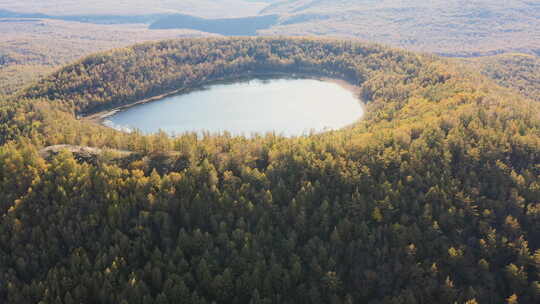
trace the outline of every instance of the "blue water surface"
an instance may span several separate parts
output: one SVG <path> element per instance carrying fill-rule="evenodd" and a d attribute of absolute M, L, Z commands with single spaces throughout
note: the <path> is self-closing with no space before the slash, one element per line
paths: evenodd
<path fill-rule="evenodd" d="M 176 135 L 188 132 L 201 132 L 220 133 L 227 131 L 234 135 L 249 135 L 273 132 L 286 136 L 295 136 L 341 128 L 357 121 L 363 115 L 363 109 L 359 100 L 352 92 L 336 83 L 312 79 L 252 79 L 254 80 L 225 84 L 217 84 L 208 86 L 202 89 L 135 106 L 108 117 L 104 122 L 108 126 L 126 131 L 137 129 L 148 135 L 162 130 L 172 135 Z"/>

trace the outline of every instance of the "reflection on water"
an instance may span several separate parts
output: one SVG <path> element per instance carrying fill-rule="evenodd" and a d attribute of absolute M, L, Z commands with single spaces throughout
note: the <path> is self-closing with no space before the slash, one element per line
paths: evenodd
<path fill-rule="evenodd" d="M 287 136 L 294 136 L 344 127 L 358 120 L 363 113 L 359 100 L 348 90 L 335 83 L 309 79 L 276 79 L 264 80 L 256 79 L 237 83 L 211 85 L 204 89 L 184 94 L 164 98 L 160 100 L 132 107 L 108 117 L 103 123 L 109 126 L 124 131 L 138 129 L 147 134 L 162 130 L 172 135 L 188 132 L 197 132 L 208 131 L 212 133 L 227 131 L 235 135 L 249 135 L 255 133 L 275 132 Z"/>

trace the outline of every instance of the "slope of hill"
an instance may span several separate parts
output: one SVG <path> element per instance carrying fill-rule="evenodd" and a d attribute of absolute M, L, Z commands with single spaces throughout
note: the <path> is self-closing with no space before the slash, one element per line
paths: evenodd
<path fill-rule="evenodd" d="M 449 1 L 441 0 L 430 1 L 412 0 L 397 1 L 391 0 L 290 0 L 276 3 L 263 10 L 264 14 L 280 14 L 284 21 L 283 25 L 264 32 L 265 34 L 336 35 L 360 38 L 364 40 L 384 43 L 413 50 L 435 52 L 440 54 L 466 56 L 494 53 L 505 51 L 531 51 L 540 49 L 540 5 L 535 1 L 512 0 L 491 0 L 469 1 L 453 0 Z"/>
<path fill-rule="evenodd" d="M 114 1 L 102 0 L 85 1 L 69 0 L 49 0 L 45 1 L 25 0 L 0 0 L 0 9 L 3 9 L 19 13 L 38 13 L 50 15 L 64 16 L 69 15 L 117 15 L 122 16 L 156 14 L 169 14 L 180 13 L 194 15 L 201 17 L 214 18 L 252 16 L 257 14 L 260 10 L 267 6 L 266 1 L 238 0 L 184 0 L 180 1 L 170 0 L 118 0 Z"/>
<path fill-rule="evenodd" d="M 140 24 L 120 25 L 99 25 L 41 19 L 0 19 L 0 80 L 0 94 L 10 94 L 58 68 L 59 66 L 78 59 L 91 53 L 112 48 L 126 46 L 138 42 L 186 37 L 195 37 L 210 34 L 187 30 L 148 30 L 145 25 Z"/>
<path fill-rule="evenodd" d="M 116 1 L 112 3 L 101 0 L 83 4 L 77 1 L 59 0 L 37 2 L 28 0 L 14 1 L 0 0 L 0 9 L 8 10 L 18 13 L 37 13 L 75 20 L 116 23 L 121 22 L 153 22 L 158 14 L 177 14 L 214 19 L 252 17 L 258 15 L 280 15 L 280 24 L 258 32 L 262 35 L 320 35 L 353 37 L 366 41 L 383 43 L 412 50 L 436 53 L 451 56 L 471 56 L 493 54 L 504 52 L 540 52 L 540 6 L 537 2 L 528 0 L 479 0 L 475 1 L 455 0 L 446 1 L 442 0 L 426 1 L 418 0 L 309 0 L 259 1 L 233 0 L 174 1 L 166 0 L 153 1 L 131 0 Z"/>
<path fill-rule="evenodd" d="M 92 24 L 85 25 L 75 22 L 59 22 L 44 20 L 45 30 L 39 31 L 35 25 L 36 20 L 0 18 L 2 32 L 0 48 L 0 62 L 14 56 L 23 61 L 32 62 L 35 57 L 51 59 L 50 53 L 54 54 L 54 61 L 65 63 L 96 51 L 142 41 L 178 37 L 177 33 L 170 32 L 151 33 L 144 28 L 162 14 L 191 15 L 187 23 L 173 24 L 172 27 L 193 27 L 193 20 L 197 21 L 199 29 L 229 34 L 345 36 L 365 41 L 378 42 L 411 50 L 437 53 L 441 55 L 466 57 L 513 52 L 540 54 L 540 6 L 536 1 L 516 0 L 445 1 L 441 0 L 431 1 L 409 0 L 398 1 L 382 0 L 322 0 L 254 1 L 236 0 L 172 1 L 166 0 L 154 1 L 124 0 L 111 3 L 100 1 L 85 2 L 65 0 L 39 1 L 12 1 L 0 0 L 0 10 L 10 10 L 16 13 L 53 15 L 57 18 L 65 18 L 90 22 L 107 23 L 144 22 L 148 24 L 119 25 L 98 29 Z M 0 93 L 11 93 L 54 68 L 50 64 L 32 64 L 0 66 Z M 261 27 L 249 26 L 249 30 L 235 31 L 252 20 L 240 18 L 258 15 L 264 20 L 268 14 L 279 15 L 279 21 L 266 23 Z M 233 24 L 234 31 L 220 31 L 224 17 L 229 21 L 239 17 L 240 23 Z M 80 45 L 71 43 L 62 37 L 85 37 Z M 101 33 L 111 33 L 116 39 L 105 38 Z M 14 29 L 21 32 L 18 37 L 12 35 Z M 174 16 L 165 22 L 169 28 Z M 13 53 L 10 49 L 21 49 L 25 51 Z M 29 32 L 33 35 L 32 41 L 27 40 Z M 85 41 L 94 41 L 98 48 Z M 30 22 L 21 30 L 23 22 Z M 115 32 L 124 33 L 118 36 Z M 136 35 L 133 30 L 140 31 Z"/>
<path fill-rule="evenodd" d="M 503 86 L 514 89 L 525 96 L 540 102 L 540 57 L 524 54 L 502 54 L 504 55 L 490 56 L 471 59 L 466 60 L 467 63 L 481 71 L 485 75 L 493 79 L 498 83 Z"/>
<path fill-rule="evenodd" d="M 149 24 L 170 14 L 155 14 L 133 15 L 116 15 L 112 14 L 98 15 L 93 14 L 91 15 L 50 15 L 39 13 L 23 13 L 10 11 L 8 10 L 0 9 L 0 18 L 3 19 L 8 18 L 15 19 L 48 19 L 79 22 L 99 24 L 131 24 L 135 23 L 142 24 Z M 2 20 L 2 22 L 9 22 L 9 20 Z"/>
<path fill-rule="evenodd" d="M 181 40 L 144 44 L 90 56 L 65 67 L 29 89 L 17 99 L 0 101 L 0 240 L 0 282 L 0 303 L 445 303 L 538 303 L 540 299 L 540 105 L 526 100 L 476 74 L 464 73 L 461 68 L 439 58 L 347 41 L 273 38 Z M 295 139 L 270 135 L 251 138 L 209 135 L 199 138 L 193 134 L 170 139 L 163 133 L 150 136 L 126 134 L 76 119 L 74 112 L 89 112 L 222 77 L 266 71 L 305 72 L 345 79 L 360 87 L 366 104 L 366 119 L 347 129 Z M 38 154 L 44 146 L 62 144 L 134 151 L 134 157 L 117 160 L 101 154 L 91 162 L 78 161 L 67 152 L 45 160 Z"/>

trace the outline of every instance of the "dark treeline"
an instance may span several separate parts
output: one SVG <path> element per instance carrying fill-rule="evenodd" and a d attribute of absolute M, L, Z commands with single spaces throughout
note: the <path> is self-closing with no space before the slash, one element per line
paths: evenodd
<path fill-rule="evenodd" d="M 52 75 L 14 99 L 0 103 L 0 278 L 0 303 L 406 303 L 538 303 L 540 299 L 540 106 L 520 98 L 477 75 L 467 75 L 440 59 L 350 42 L 301 39 L 260 39 L 186 40 L 139 45 L 132 48 L 91 56 Z M 220 78 L 273 71 L 312 74 L 342 78 L 362 86 L 363 98 L 368 101 L 366 119 L 350 128 L 306 137 L 284 138 L 270 134 L 250 139 L 220 135 L 167 137 L 164 133 L 149 136 L 122 133 L 76 119 L 74 113 L 92 112 Z M 130 157 L 117 158 L 113 151 L 100 154 L 93 162 L 81 161 L 66 151 L 46 158 L 38 152 L 44 146 L 63 143 L 135 151 Z"/>
<path fill-rule="evenodd" d="M 258 30 L 267 29 L 274 25 L 278 22 L 279 16 L 277 15 L 270 15 L 235 18 L 209 19 L 189 15 L 179 14 L 175 14 L 173 15 L 165 16 L 152 23 L 149 27 L 151 29 L 189 29 L 232 36 L 243 36 L 256 35 Z"/>

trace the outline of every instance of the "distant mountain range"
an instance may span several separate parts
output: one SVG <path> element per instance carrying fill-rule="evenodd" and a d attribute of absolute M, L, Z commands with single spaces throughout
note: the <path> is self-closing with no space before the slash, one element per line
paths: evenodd
<path fill-rule="evenodd" d="M 409 0 L 396 1 L 392 0 L 251 0 L 184 1 L 181 5 L 158 0 L 154 8 L 138 0 L 121 1 L 108 8 L 99 1 L 87 8 L 71 9 L 65 0 L 53 0 L 58 6 L 39 4 L 33 11 L 26 0 L 16 4 L 4 0 L 0 0 L 0 17 L 31 18 L 46 18 L 103 24 L 142 23 L 148 24 L 150 29 L 189 29 L 231 36 L 248 35 L 339 36 L 386 44 L 418 51 L 431 52 L 447 56 L 463 56 L 468 57 L 513 52 L 540 53 L 540 5 L 539 1 L 523 0 L 479 0 L 475 1 L 453 0 L 435 0 L 431 1 Z M 66 11 L 60 14 L 57 7 L 66 2 Z M 134 4 L 131 9 L 126 3 Z M 17 8 L 25 13 L 20 13 Z"/>
<path fill-rule="evenodd" d="M 509 51 L 525 51 L 531 53 L 540 48 L 540 2 L 528 0 L 479 0 L 475 1 L 453 0 L 404 0 L 400 1 L 390 0 L 288 0 L 274 3 L 262 10 L 261 14 L 280 14 L 280 25 L 263 32 L 263 34 L 329 35 L 353 37 L 368 41 L 374 41 L 415 50 L 433 52 L 445 55 L 471 56 Z"/>
<path fill-rule="evenodd" d="M 269 2 L 275 2 L 277 1 L 249 0 L 147 0 L 118 0 L 114 1 L 106 0 L 79 1 L 69 0 L 48 0 L 44 1 L 28 0 L 0 0 L 0 9 L 3 9 L 16 12 L 33 13 L 40 13 L 48 15 L 60 16 L 69 15 L 119 15 L 126 16 L 137 15 L 170 14 L 185 14 L 208 18 L 233 18 L 257 15 L 263 9 L 267 6 Z"/>

